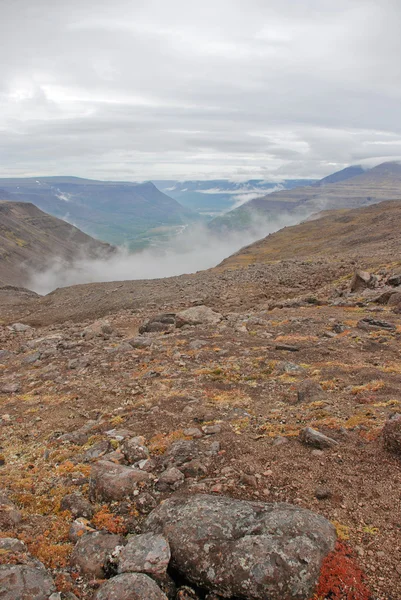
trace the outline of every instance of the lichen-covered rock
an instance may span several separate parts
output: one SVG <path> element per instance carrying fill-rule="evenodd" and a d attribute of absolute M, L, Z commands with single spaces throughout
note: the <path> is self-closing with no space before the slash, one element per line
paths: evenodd
<path fill-rule="evenodd" d="M 28 565 L 0 565 L 0 596 L 1 600 L 47 600 L 56 590 L 53 580 L 44 567 L 35 567 Z"/>
<path fill-rule="evenodd" d="M 193 326 L 201 324 L 210 325 L 215 325 L 219 323 L 223 318 L 221 314 L 214 311 L 210 308 L 202 305 L 198 306 L 192 307 L 178 313 L 177 312 L 175 323 L 176 321 L 176 327 L 180 328 L 185 325 L 189 325 Z"/>
<path fill-rule="evenodd" d="M 185 477 L 183 473 L 178 469 L 176 467 L 172 467 L 162 472 L 156 485 L 157 489 L 161 491 L 169 491 L 176 490 L 184 483 Z"/>
<path fill-rule="evenodd" d="M 78 541 L 75 546 L 71 558 L 71 565 L 79 570 L 84 574 L 99 578 L 105 578 L 105 569 L 108 558 L 118 546 L 123 546 L 126 542 L 122 536 L 101 531 L 83 535 Z"/>
<path fill-rule="evenodd" d="M 119 558 L 118 573 L 131 572 L 141 572 L 151 574 L 165 574 L 167 569 L 171 555 L 168 541 L 161 535 L 150 533 L 137 535 L 130 538 L 127 545 L 122 550 Z"/>
<path fill-rule="evenodd" d="M 129 464 L 133 464 L 139 461 L 149 458 L 149 451 L 145 444 L 145 438 L 141 436 L 137 436 L 129 439 L 125 439 L 122 445 L 122 451 L 126 459 Z"/>
<path fill-rule="evenodd" d="M 307 379 L 300 383 L 297 393 L 297 398 L 298 402 L 311 402 L 324 397 L 324 393 L 323 389 L 319 383 L 313 380 Z"/>
<path fill-rule="evenodd" d="M 397 414 L 388 420 L 383 429 L 382 434 L 384 445 L 386 449 L 401 457 L 401 414 Z"/>
<path fill-rule="evenodd" d="M 95 600 L 167 600 L 167 597 L 153 580 L 145 574 L 137 573 L 125 573 L 112 578 L 106 582 L 98 591 L 95 596 Z"/>
<path fill-rule="evenodd" d="M 271 504 L 243 501 L 222 496 L 194 495 L 172 497 L 164 502 L 150 514 L 146 522 L 145 530 L 162 534 L 169 540 L 172 556 L 171 563 L 187 580 L 222 596 L 256 600 L 305 600 L 311 597 L 318 578 L 323 559 L 334 547 L 336 536 L 334 528 L 326 519 L 310 511 L 285 503 Z"/>
<path fill-rule="evenodd" d="M 62 498 L 60 505 L 60 509 L 63 511 L 69 511 L 74 518 L 83 517 L 89 519 L 94 515 L 94 509 L 91 503 L 87 500 L 80 494 L 76 493 L 72 493 L 67 495 Z"/>
<path fill-rule="evenodd" d="M 151 479 L 151 475 L 147 472 L 111 462 L 112 461 L 101 460 L 94 464 L 91 472 L 89 494 L 91 501 L 117 501 L 133 497 L 139 483 L 146 482 Z"/>
<path fill-rule="evenodd" d="M 0 495 L 0 530 L 5 531 L 12 529 L 22 520 L 22 514 L 8 498 L 4 495 Z"/>

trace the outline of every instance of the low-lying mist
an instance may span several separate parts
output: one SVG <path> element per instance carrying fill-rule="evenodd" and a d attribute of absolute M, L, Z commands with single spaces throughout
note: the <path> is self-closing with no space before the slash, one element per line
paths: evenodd
<path fill-rule="evenodd" d="M 300 216 L 282 214 L 268 221 L 255 223 L 245 232 L 226 232 L 221 234 L 213 233 L 203 226 L 187 227 L 181 234 L 174 237 L 162 248 L 148 248 L 142 251 L 133 253 L 122 247 L 106 257 L 90 259 L 84 253 L 71 264 L 57 258 L 42 271 L 31 272 L 27 287 L 43 295 L 57 288 L 83 283 L 160 278 L 192 273 L 213 267 L 241 248 L 285 226 L 292 225 L 300 221 Z"/>

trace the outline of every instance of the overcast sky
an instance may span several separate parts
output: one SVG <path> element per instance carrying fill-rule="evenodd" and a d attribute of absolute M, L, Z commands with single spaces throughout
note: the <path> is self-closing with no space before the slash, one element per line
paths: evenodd
<path fill-rule="evenodd" d="M 0 0 L 0 176 L 61 174 L 125 180 L 230 178 L 234 179 L 320 177 L 351 164 L 373 164 L 401 157 L 401 1 L 395 0 L 107 0 Z"/>

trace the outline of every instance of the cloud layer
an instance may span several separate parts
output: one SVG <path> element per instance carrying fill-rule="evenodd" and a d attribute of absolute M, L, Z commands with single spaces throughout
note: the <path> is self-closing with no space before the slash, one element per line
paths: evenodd
<path fill-rule="evenodd" d="M 116 0 L 104 3 L 87 0 L 73 0 L 63 3 L 52 0 L 18 0 L 0 3 L 0 36 L 3 48 L 0 59 L 0 175 L 70 174 L 99 178 L 138 180 L 216 178 L 279 180 L 286 177 L 320 177 L 352 163 L 372 164 L 401 157 L 401 121 L 398 115 L 401 97 L 401 3 L 397 0 L 306 0 L 302 3 L 295 0 L 204 0 L 200 3 L 181 0 Z"/>

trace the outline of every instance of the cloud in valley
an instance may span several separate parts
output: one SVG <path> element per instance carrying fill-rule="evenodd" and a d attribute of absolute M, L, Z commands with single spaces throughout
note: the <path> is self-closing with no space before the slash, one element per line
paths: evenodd
<path fill-rule="evenodd" d="M 0 3 L 0 35 L 3 51 L 0 55 L 0 176 L 67 174 L 104 179 L 142 180 L 146 179 L 259 178 L 277 182 L 284 178 L 320 177 L 353 163 L 372 164 L 401 157 L 401 122 L 398 115 L 401 97 L 401 5 L 398 0 L 319 0 L 268 2 L 260 0 L 205 0 L 200 3 L 177 0 L 118 0 L 102 3 L 91 0 L 73 0 L 63 3 L 52 0 L 18 0 Z"/>

